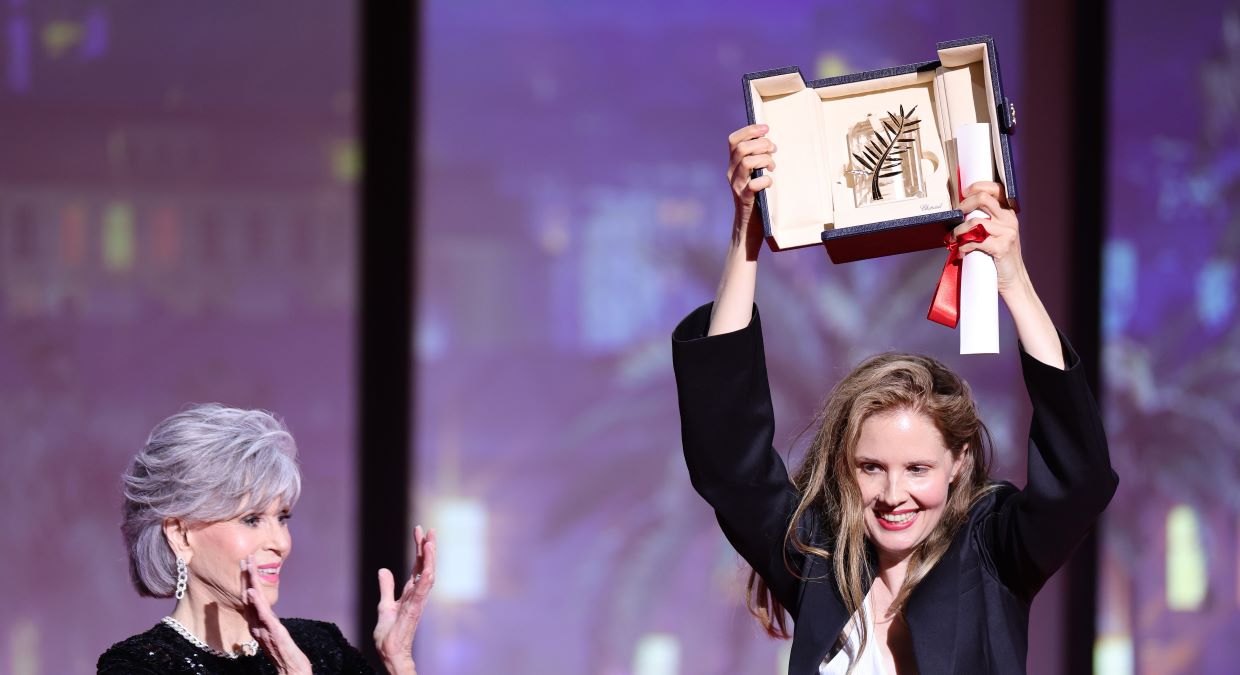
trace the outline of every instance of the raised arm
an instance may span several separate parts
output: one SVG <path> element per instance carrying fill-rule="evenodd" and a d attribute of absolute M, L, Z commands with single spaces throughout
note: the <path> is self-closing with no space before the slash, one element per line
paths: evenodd
<path fill-rule="evenodd" d="M 713 509 L 727 539 L 763 579 L 779 601 L 796 619 L 799 582 L 784 563 L 784 536 L 796 502 L 796 494 L 783 461 L 772 445 L 775 423 L 764 358 L 760 318 L 751 305 L 750 321 L 742 329 L 715 336 L 706 336 L 712 305 L 704 305 L 684 319 L 673 334 L 673 355 L 686 464 L 693 487 Z M 790 556 L 789 564 L 799 572 L 800 556 Z"/>
<path fill-rule="evenodd" d="M 986 521 L 980 532 L 1001 581 L 1028 601 L 1066 560 L 1106 507 L 1118 486 L 1118 477 L 1111 468 L 1108 447 L 1101 416 L 1074 349 L 1059 334 L 1035 292 L 1020 254 L 1019 225 L 1014 213 L 1002 206 L 998 184 L 980 183 L 968 188 L 961 210 L 983 209 L 991 218 L 984 224 L 990 236 L 982 242 L 961 247 L 961 253 L 980 249 L 995 258 L 1000 293 L 1012 314 L 1020 340 L 1022 369 L 1033 410 L 1028 453 L 1027 483 L 1024 489 L 1004 497 L 998 511 Z M 956 229 L 958 235 L 977 223 L 973 220 Z"/>
<path fill-rule="evenodd" d="M 772 185 L 772 178 L 768 173 L 753 179 L 750 174 L 756 169 L 774 170 L 775 164 L 772 156 L 776 149 L 774 145 L 765 135 L 769 129 L 764 125 L 751 125 L 733 132 L 729 137 L 729 166 L 727 176 L 732 190 L 735 212 L 731 236 L 717 293 L 708 334 L 715 335 L 739 330 L 749 325 L 755 294 L 758 255 L 763 242 L 763 227 L 755 205 L 756 193 Z"/>
<path fill-rule="evenodd" d="M 673 353 L 686 462 L 693 487 L 711 505 L 728 540 L 761 576 L 780 602 L 796 617 L 798 580 L 788 570 L 783 557 L 783 538 L 797 499 L 784 463 L 772 446 L 774 416 L 766 370 L 760 321 L 754 302 L 757 258 L 764 234 L 753 204 L 756 192 L 772 184 L 770 175 L 750 178 L 753 168 L 772 169 L 774 146 L 765 137 L 766 127 L 754 125 L 738 130 L 729 137 L 730 158 L 728 176 L 734 198 L 735 216 L 716 303 L 702 306 L 685 318 L 673 333 Z"/>

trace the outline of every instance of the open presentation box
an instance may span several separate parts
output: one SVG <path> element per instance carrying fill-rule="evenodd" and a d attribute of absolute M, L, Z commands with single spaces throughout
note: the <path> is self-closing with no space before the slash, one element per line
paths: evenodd
<path fill-rule="evenodd" d="M 953 134 L 963 123 L 989 123 L 996 168 L 1010 207 L 1019 209 L 1009 138 L 1015 128 L 1015 107 L 1003 94 L 997 54 L 991 37 L 982 36 L 937 44 L 938 60 L 806 82 L 797 66 L 746 74 L 743 83 L 749 124 L 766 124 L 777 149 L 772 185 L 757 195 L 768 244 L 775 251 L 823 243 L 832 262 L 838 263 L 941 247 L 945 233 L 963 220 Z M 876 158 L 885 139 L 893 139 L 890 126 L 906 121 L 916 129 L 897 138 L 918 137 L 898 159 Z M 884 171 L 876 162 L 903 169 L 897 176 Z M 864 174 L 867 165 L 878 170 Z"/>

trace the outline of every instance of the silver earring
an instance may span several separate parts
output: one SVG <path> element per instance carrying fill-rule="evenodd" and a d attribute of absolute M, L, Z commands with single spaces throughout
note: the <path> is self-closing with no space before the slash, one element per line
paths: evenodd
<path fill-rule="evenodd" d="M 177 573 L 177 578 L 175 594 L 175 598 L 179 600 L 183 598 L 186 590 L 188 575 L 186 561 L 178 556 L 176 561 Z"/>

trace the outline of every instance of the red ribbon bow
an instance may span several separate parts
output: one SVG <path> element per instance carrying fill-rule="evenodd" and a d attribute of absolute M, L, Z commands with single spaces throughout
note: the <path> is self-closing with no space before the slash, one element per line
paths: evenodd
<path fill-rule="evenodd" d="M 950 231 L 944 238 L 944 242 L 950 252 L 943 268 L 927 318 L 950 328 L 956 328 L 959 320 L 961 264 L 963 258 L 958 249 L 965 244 L 982 242 L 990 235 L 980 221 L 976 226 L 952 241 Z"/>

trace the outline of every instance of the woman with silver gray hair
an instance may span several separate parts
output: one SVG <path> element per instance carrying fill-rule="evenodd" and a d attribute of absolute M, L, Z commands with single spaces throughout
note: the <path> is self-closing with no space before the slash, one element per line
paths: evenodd
<path fill-rule="evenodd" d="M 274 673 L 292 675 L 319 673 L 371 673 L 371 668 L 333 624 L 310 620 L 277 618 L 272 609 L 278 597 L 281 571 L 293 547 L 288 521 L 301 489 L 295 442 L 285 426 L 268 412 L 208 404 L 192 406 L 157 425 L 125 475 L 123 532 L 128 551 L 131 581 L 141 596 L 177 599 L 174 611 L 149 630 L 114 645 L 98 659 L 98 673 Z M 413 637 L 434 580 L 435 536 L 419 527 L 414 532 L 417 555 L 414 573 L 396 598 L 392 572 L 379 569 L 379 618 L 372 635 L 389 674 L 416 674 L 411 652 Z"/>

